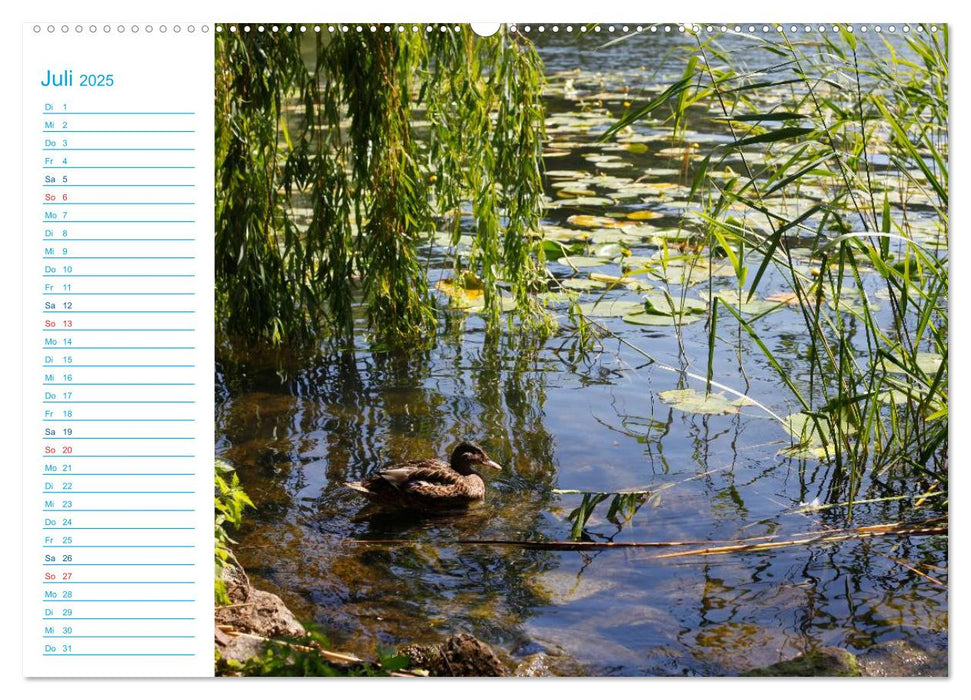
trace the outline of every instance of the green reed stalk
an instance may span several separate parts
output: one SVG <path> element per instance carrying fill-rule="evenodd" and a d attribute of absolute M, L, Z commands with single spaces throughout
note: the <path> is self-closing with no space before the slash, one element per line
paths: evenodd
<path fill-rule="evenodd" d="M 718 314 L 726 314 L 739 324 L 785 385 L 801 410 L 788 420 L 798 448 L 811 449 L 833 466 L 831 501 L 853 505 L 867 471 L 898 474 L 916 480 L 918 488 L 947 483 L 947 242 L 928 244 L 913 209 L 931 210 L 942 233 L 947 231 L 947 27 L 937 32 L 917 32 L 897 44 L 880 37 L 876 48 L 846 29 L 817 43 L 801 39 L 763 39 L 757 44 L 773 62 L 759 72 L 747 72 L 713 39 L 702 40 L 688 65 L 692 70 L 644 108 L 634 110 L 611 129 L 613 133 L 664 104 L 671 106 L 676 123 L 683 127 L 689 117 L 685 106 L 703 101 L 720 111 L 733 142 L 706 157 L 694 175 L 691 195 L 699 200 L 710 250 L 722 250 L 735 270 L 738 286 L 750 300 L 770 283 L 786 286 L 806 334 L 802 358 L 782 358 L 761 338 L 758 319 L 747 319 L 730 304 L 710 304 L 707 382 L 712 380 Z M 708 172 L 731 157 L 741 160 L 742 174 L 726 181 L 711 177 Z M 813 192 L 817 203 L 795 210 L 782 206 L 788 198 L 805 198 L 804 192 Z M 880 289 L 890 309 L 878 311 L 872 295 Z M 808 270 L 800 248 L 808 247 L 813 268 Z M 766 222 L 762 231 L 751 224 L 755 216 Z M 888 164 L 879 170 L 873 163 L 877 154 Z M 714 58 L 727 67 L 712 68 Z"/>

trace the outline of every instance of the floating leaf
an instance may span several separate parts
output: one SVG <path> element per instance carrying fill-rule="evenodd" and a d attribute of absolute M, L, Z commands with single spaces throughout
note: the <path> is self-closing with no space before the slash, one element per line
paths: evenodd
<path fill-rule="evenodd" d="M 591 153 L 583 156 L 586 160 L 599 164 L 612 161 L 620 161 L 620 156 L 609 154 Z"/>
<path fill-rule="evenodd" d="M 759 404 L 757 402 L 745 396 L 742 396 L 731 403 L 738 407 L 752 406 L 756 406 Z"/>
<path fill-rule="evenodd" d="M 637 245 L 641 243 L 643 239 L 639 236 L 630 235 L 623 230 L 615 229 L 597 229 L 589 233 L 589 238 L 590 242 L 595 244 L 618 243 L 624 243 L 630 245 Z"/>
<path fill-rule="evenodd" d="M 596 248 L 594 252 L 595 256 L 600 258 L 611 259 L 624 255 L 625 251 L 629 255 L 630 251 L 616 243 L 609 243 Z"/>
<path fill-rule="evenodd" d="M 896 389 L 890 389 L 877 395 L 877 401 L 884 403 L 888 403 L 896 405 L 907 403 L 910 398 L 906 392 Z"/>
<path fill-rule="evenodd" d="M 542 230 L 542 236 L 544 239 L 558 241 L 566 243 L 585 241 L 589 236 L 588 232 L 557 226 L 545 226 Z"/>
<path fill-rule="evenodd" d="M 559 283 L 563 288 L 582 291 L 598 289 L 604 289 L 608 286 L 604 282 L 591 279 L 581 278 L 562 279 Z"/>
<path fill-rule="evenodd" d="M 638 278 L 627 276 L 615 276 L 598 273 L 590 273 L 590 280 L 602 282 L 612 287 L 621 285 L 633 291 L 647 291 L 653 289 L 653 285 L 649 284 Z"/>
<path fill-rule="evenodd" d="M 609 264 L 609 261 L 601 258 L 595 257 L 565 255 L 558 261 L 562 264 L 578 268 L 601 266 Z"/>
<path fill-rule="evenodd" d="M 559 201 L 560 206 L 574 206 L 578 207 L 585 206 L 591 206 L 595 207 L 608 206 L 614 203 L 614 200 L 606 197 L 586 196 L 583 196 L 570 199 L 563 199 Z M 584 225 L 572 221 L 573 217 L 569 217 L 568 222 L 577 225 Z"/>
<path fill-rule="evenodd" d="M 740 312 L 750 314 L 760 314 L 770 312 L 778 309 L 782 307 L 782 303 L 755 298 L 748 300 L 748 294 L 735 289 L 727 289 L 714 292 L 713 295 Z"/>
<path fill-rule="evenodd" d="M 785 303 L 787 306 L 794 307 L 799 305 L 798 295 L 794 292 L 779 291 L 769 295 L 766 297 L 766 301 Z"/>
<path fill-rule="evenodd" d="M 509 312 L 515 310 L 517 306 L 515 298 L 511 295 L 501 294 L 499 298 L 499 308 L 501 312 Z M 480 304 L 474 304 L 470 306 L 462 308 L 461 310 L 470 313 L 480 313 L 485 311 L 484 296 Z"/>
<path fill-rule="evenodd" d="M 647 311 L 651 313 L 666 315 L 703 314 L 707 309 L 707 303 L 701 300 L 687 297 L 672 296 L 658 292 L 646 294 L 644 298 Z"/>
<path fill-rule="evenodd" d="M 627 214 L 627 219 L 637 221 L 651 220 L 652 219 L 661 218 L 665 215 L 663 213 L 651 210 L 637 210 L 639 211 L 634 211 Z"/>
<path fill-rule="evenodd" d="M 943 361 L 943 356 L 937 353 L 925 352 L 918 352 L 915 359 L 917 367 L 926 374 L 933 376 L 937 373 L 939 367 Z"/>
<path fill-rule="evenodd" d="M 671 147 L 662 149 L 656 152 L 658 156 L 663 157 L 682 159 L 694 161 L 702 160 L 703 157 L 698 153 L 697 147 L 688 146 L 690 147 Z"/>
<path fill-rule="evenodd" d="M 577 294 L 575 292 L 565 291 L 556 292 L 550 291 L 548 292 L 543 292 L 537 295 L 541 301 L 547 304 L 554 304 L 567 303 L 571 302 L 577 298 Z"/>
<path fill-rule="evenodd" d="M 572 225 L 587 228 L 619 228 L 625 225 L 624 222 L 607 217 L 580 214 L 568 217 L 567 222 Z"/>
<path fill-rule="evenodd" d="M 629 168 L 633 167 L 633 164 L 625 161 L 611 161 L 607 162 L 603 162 L 597 163 L 597 167 L 607 169 L 614 169 Z"/>
<path fill-rule="evenodd" d="M 670 405 L 674 408 L 685 412 L 705 414 L 731 414 L 738 413 L 738 404 L 729 401 L 722 393 L 714 393 L 704 394 L 691 389 L 679 389 L 660 392 L 659 397 L 665 403 Z"/>
<path fill-rule="evenodd" d="M 823 418 L 816 418 L 803 412 L 798 412 L 789 415 L 785 419 L 786 428 L 792 437 L 798 444 L 784 452 L 794 456 L 811 456 L 821 459 L 827 458 L 827 444 L 830 454 L 834 451 L 832 432 L 828 421 Z M 853 433 L 852 427 L 843 419 L 839 430 L 845 433 Z"/>
<path fill-rule="evenodd" d="M 480 288 L 467 288 L 457 285 L 452 280 L 444 279 L 436 283 L 435 288 L 444 293 L 449 297 L 450 305 L 456 308 L 465 309 L 476 306 L 480 306 L 484 304 L 484 291 Z"/>
<path fill-rule="evenodd" d="M 653 257 L 633 255 L 621 261 L 622 268 L 633 270 L 634 269 L 641 269 L 658 264 L 658 259 Z"/>
<path fill-rule="evenodd" d="M 566 187 L 558 188 L 556 193 L 557 197 L 564 199 L 581 197 L 594 196 L 596 193 L 592 190 L 584 189 L 578 186 L 570 186 Z M 559 204 L 563 204 L 562 200 Z"/>
<path fill-rule="evenodd" d="M 584 171 L 568 170 L 548 170 L 544 173 L 551 178 L 565 178 L 574 180 L 586 177 L 590 174 Z"/>
<path fill-rule="evenodd" d="M 633 301 L 623 300 L 610 301 L 606 300 L 602 300 L 595 302 L 587 302 L 579 305 L 579 309 L 582 314 L 586 316 L 603 317 L 620 317 L 632 313 L 643 311 L 644 307 L 642 303 Z"/>

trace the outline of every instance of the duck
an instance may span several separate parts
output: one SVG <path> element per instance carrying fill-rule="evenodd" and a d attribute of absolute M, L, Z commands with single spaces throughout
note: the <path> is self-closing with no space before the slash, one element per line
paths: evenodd
<path fill-rule="evenodd" d="M 345 486 L 366 496 L 374 503 L 424 510 L 437 510 L 463 508 L 485 499 L 485 483 L 475 470 L 479 466 L 501 471 L 501 465 L 491 459 L 485 451 L 475 443 L 463 441 L 453 449 L 448 463 L 434 458 L 405 461 L 382 469 L 360 481 L 345 482 Z"/>

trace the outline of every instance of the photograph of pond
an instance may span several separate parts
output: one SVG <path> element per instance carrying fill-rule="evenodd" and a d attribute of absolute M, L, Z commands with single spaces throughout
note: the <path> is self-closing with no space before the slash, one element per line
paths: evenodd
<path fill-rule="evenodd" d="M 222 675 L 717 676 L 944 676 L 948 675 L 948 31 L 946 25 L 504 25 L 485 37 L 468 25 L 310 24 L 216 26 L 216 673 Z"/>

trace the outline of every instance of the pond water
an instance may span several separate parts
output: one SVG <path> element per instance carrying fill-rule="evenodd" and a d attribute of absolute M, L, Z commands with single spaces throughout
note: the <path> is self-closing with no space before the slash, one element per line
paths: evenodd
<path fill-rule="evenodd" d="M 234 465 L 254 503 L 235 549 L 255 585 L 279 594 L 299 618 L 318 624 L 336 648 L 366 656 L 403 643 L 440 641 L 457 632 L 469 632 L 518 660 L 543 651 L 557 672 L 596 675 L 731 675 L 826 645 L 863 653 L 896 639 L 947 651 L 947 536 L 881 537 L 801 544 L 759 551 L 662 556 L 752 538 L 804 540 L 830 529 L 914 520 L 946 513 L 939 501 L 883 500 L 848 508 L 804 508 L 830 502 L 835 471 L 823 461 L 784 453 L 793 441 L 781 423 L 757 405 L 740 405 L 715 415 L 685 411 L 662 399 L 662 392 L 684 388 L 704 392 L 704 384 L 669 368 L 705 375 L 709 349 L 705 316 L 684 325 L 634 325 L 612 310 L 594 318 L 614 332 L 586 355 L 579 352 L 562 304 L 552 296 L 549 308 L 563 318 L 561 331 L 545 341 L 511 332 L 490 334 L 479 315 L 449 308 L 433 348 L 398 354 L 371 351 L 362 336 L 355 347 L 315 354 L 236 347 L 217 350 L 217 453 Z M 543 220 L 556 241 L 588 244 L 582 254 L 548 263 L 552 275 L 580 289 L 582 303 L 637 302 L 658 291 L 706 302 L 710 271 L 714 291 L 735 289 L 736 281 L 719 267 L 699 271 L 682 259 L 637 276 L 641 286 L 608 288 L 589 275 L 619 276 L 628 267 L 683 244 L 692 164 L 716 144 L 730 141 L 724 126 L 702 112 L 689 123 L 688 152 L 663 124 L 638 124 L 619 147 L 594 143 L 629 101 L 643 101 L 681 74 L 687 39 L 643 36 L 602 48 L 607 39 L 546 36 L 538 41 L 548 77 L 549 208 Z M 477 440 L 505 470 L 487 476 L 487 501 L 466 514 L 420 517 L 372 513 L 343 483 L 400 460 L 446 455 L 461 438 Z M 749 338 L 726 320 L 715 347 L 714 378 L 783 417 L 797 410 L 793 399 Z M 753 325 L 798 379 L 806 351 L 801 317 L 783 302 Z M 686 543 L 680 547 L 607 548 L 578 551 L 460 542 L 464 540 L 569 541 L 576 526 L 585 542 Z M 587 493 L 636 492 L 610 513 L 611 497 L 598 504 L 583 525 L 574 513 Z M 859 497 L 872 499 L 900 492 L 892 474 L 866 481 Z M 452 275 L 446 247 L 433 239 L 427 249 L 436 280 Z M 910 211 L 929 240 L 940 240 L 930 209 L 917 200 Z M 624 217 L 638 211 L 625 228 L 596 225 L 575 216 Z"/>

